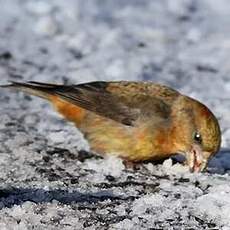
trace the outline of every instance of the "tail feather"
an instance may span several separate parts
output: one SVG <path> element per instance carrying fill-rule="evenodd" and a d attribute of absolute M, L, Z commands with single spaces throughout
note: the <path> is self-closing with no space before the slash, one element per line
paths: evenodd
<path fill-rule="evenodd" d="M 51 95 L 55 94 L 54 93 L 54 91 L 58 86 L 59 85 L 45 83 L 33 82 L 32 81 L 24 83 L 17 82 L 13 82 L 12 80 L 11 84 L 5 85 L 1 85 L 0 87 L 5 88 L 12 88 L 17 89 L 30 94 L 33 95 L 46 99 L 49 99 Z"/>

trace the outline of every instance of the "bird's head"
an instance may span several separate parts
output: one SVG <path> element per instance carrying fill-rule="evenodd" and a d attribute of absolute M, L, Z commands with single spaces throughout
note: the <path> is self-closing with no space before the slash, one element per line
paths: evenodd
<path fill-rule="evenodd" d="M 206 106 L 199 102 L 191 98 L 185 96 L 181 96 L 175 104 L 172 112 L 173 122 L 172 130 L 173 134 L 173 142 L 175 151 L 181 153 L 186 157 L 187 163 L 191 171 L 196 172 L 202 171 L 206 168 L 208 161 L 214 154 L 218 152 L 221 142 L 221 133 L 219 124 L 217 119 L 214 115 Z"/>

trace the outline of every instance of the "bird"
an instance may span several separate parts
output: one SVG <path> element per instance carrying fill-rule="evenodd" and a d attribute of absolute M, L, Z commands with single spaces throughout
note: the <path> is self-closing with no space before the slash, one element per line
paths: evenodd
<path fill-rule="evenodd" d="M 62 116 L 74 124 L 83 134 L 90 144 L 91 151 L 106 156 L 114 155 L 121 158 L 124 162 L 134 164 L 149 161 L 157 161 L 168 158 L 177 154 L 181 154 L 186 158 L 185 163 L 192 172 L 201 172 L 206 169 L 209 159 L 218 152 L 221 144 L 221 130 L 217 119 L 210 109 L 197 100 L 182 94 L 178 91 L 170 87 L 153 82 L 133 81 L 97 81 L 71 85 L 55 84 L 30 81 L 26 82 L 11 82 L 0 87 L 16 89 L 32 95 L 40 97 L 49 101 Z"/>

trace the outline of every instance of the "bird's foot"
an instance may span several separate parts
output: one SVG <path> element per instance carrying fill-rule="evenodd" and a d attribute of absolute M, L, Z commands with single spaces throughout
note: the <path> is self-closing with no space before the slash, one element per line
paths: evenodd
<path fill-rule="evenodd" d="M 123 160 L 123 164 L 124 164 L 126 169 L 139 170 L 140 168 L 140 166 L 141 164 L 137 162 L 127 161 L 129 160 Z"/>

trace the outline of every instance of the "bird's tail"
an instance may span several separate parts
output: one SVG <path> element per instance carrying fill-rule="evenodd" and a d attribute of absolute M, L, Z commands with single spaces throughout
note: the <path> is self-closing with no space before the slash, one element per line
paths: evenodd
<path fill-rule="evenodd" d="M 0 87 L 5 88 L 11 88 L 20 90 L 26 93 L 40 97 L 46 99 L 51 99 L 51 96 L 55 94 L 54 92 L 59 86 L 59 85 L 44 83 L 30 81 L 25 83 L 13 82 L 9 83 L 11 84 L 5 85 L 0 85 Z"/>

